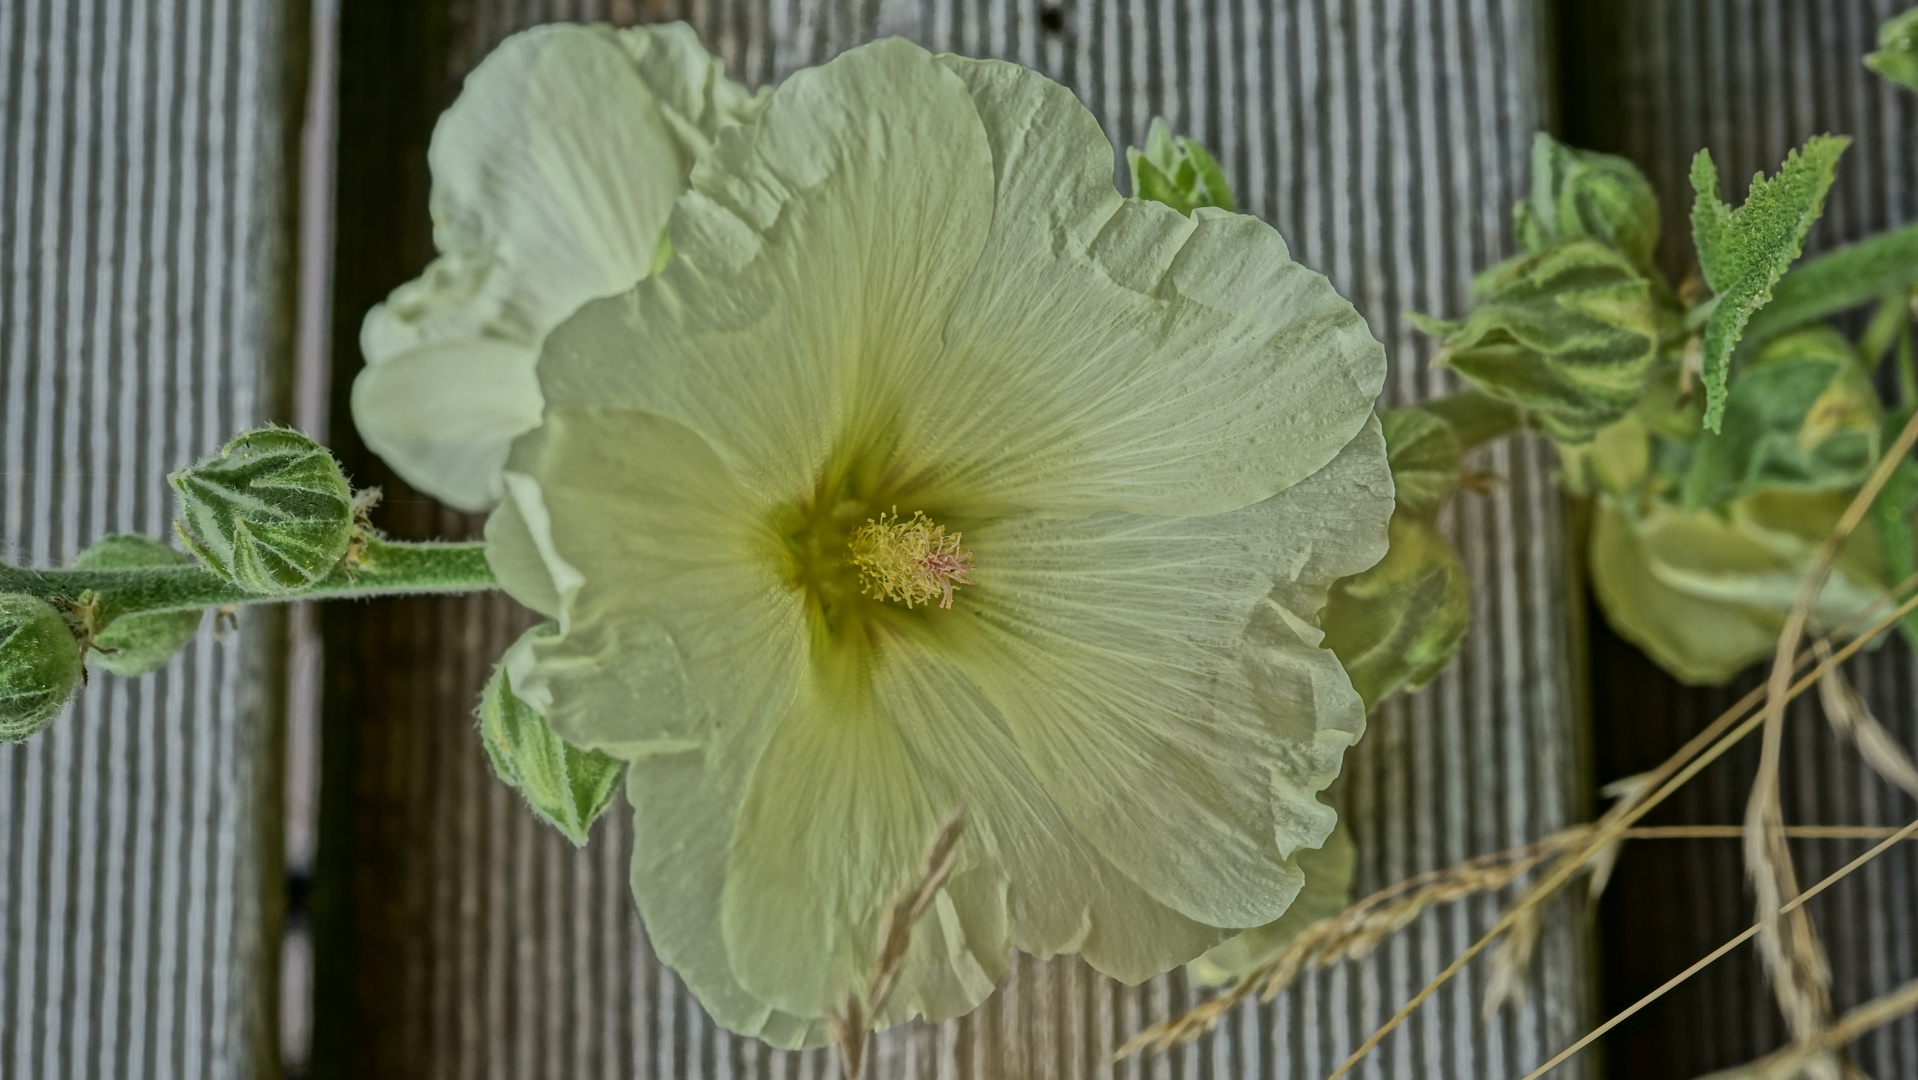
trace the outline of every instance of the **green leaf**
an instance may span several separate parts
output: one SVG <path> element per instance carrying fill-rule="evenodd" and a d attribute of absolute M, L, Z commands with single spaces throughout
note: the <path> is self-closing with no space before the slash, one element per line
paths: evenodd
<path fill-rule="evenodd" d="M 158 668 L 191 641 L 204 615 L 200 610 L 125 615 L 114 619 L 92 639 L 95 662 L 107 671 L 124 676 L 136 676 Z M 149 537 L 136 534 L 112 534 L 97 541 L 81 552 L 72 565 L 74 569 L 101 570 L 120 570 L 191 565 L 192 557 Z"/>
<path fill-rule="evenodd" d="M 1323 613 L 1324 643 L 1339 659 L 1369 710 L 1394 690 L 1417 690 L 1437 675 L 1455 655 L 1469 623 L 1469 592 L 1464 568 L 1451 544 L 1428 519 L 1401 510 L 1394 513 L 1388 529 L 1390 546 L 1384 558 L 1370 570 L 1334 583 Z"/>
<path fill-rule="evenodd" d="M 1185 192 L 1180 189 L 1158 164 L 1133 149 L 1128 149 L 1128 159 L 1132 166 L 1134 193 L 1139 198 L 1162 203 L 1171 207 L 1183 214 L 1190 214 L 1195 207 Z"/>
<path fill-rule="evenodd" d="M 1658 346 L 1656 310 L 1648 280 L 1620 253 L 1594 240 L 1573 240 L 1503 263 L 1480 275 L 1473 285 L 1474 308 L 1462 323 L 1414 318 L 1415 325 L 1442 338 L 1438 364 L 1451 366 L 1481 390 L 1523 409 L 1560 441 L 1582 442 L 1632 408 L 1639 398 Z"/>
<path fill-rule="evenodd" d="M 1653 189 L 1642 173 L 1627 159 L 1613 155 L 1572 149 L 1542 132 L 1535 134 L 1531 163 L 1532 181 L 1530 197 L 1514 206 L 1515 230 L 1522 249 L 1533 253 L 1560 242 L 1578 239 L 1594 239 L 1624 254 L 1648 279 L 1655 274 L 1654 261 L 1660 230 L 1659 207 Z"/>
<path fill-rule="evenodd" d="M 1878 456 L 1882 411 L 1877 394 L 1850 344 L 1834 330 L 1819 328 L 1793 334 L 1772 342 L 1749 363 L 1730 387 L 1720 436 L 1698 441 L 1682 494 L 1688 509 L 1721 505 L 1766 487 L 1797 489 L 1846 489 L 1861 483 Z"/>
<path fill-rule="evenodd" d="M 535 814 L 567 836 L 577 846 L 585 846 L 592 823 L 610 806 L 625 768 L 624 763 L 599 751 L 578 749 L 560 738 L 537 709 L 514 693 L 508 673 L 511 655 L 536 636 L 553 635 L 555 626 L 547 624 L 529 630 L 496 668 L 483 693 L 478 713 L 480 738 L 498 777 L 521 793 Z"/>
<path fill-rule="evenodd" d="M 1235 202 L 1228 182 L 1220 166 L 1204 147 L 1194 140 L 1181 138 L 1179 142 L 1195 172 L 1195 177 L 1199 190 L 1203 191 L 1211 206 L 1230 212 L 1235 210 Z"/>
<path fill-rule="evenodd" d="M 1905 581 L 1918 571 L 1918 537 L 1914 537 L 1913 516 L 1918 510 L 1918 463 L 1908 457 L 1897 465 L 1870 510 L 1870 518 L 1882 548 L 1887 579 L 1894 583 Z M 1889 444 L 1909 418 L 1909 412 L 1902 411 L 1886 416 L 1881 437 Z M 1918 610 L 1905 615 L 1901 621 L 1901 627 L 1909 643 L 1918 649 Z"/>
<path fill-rule="evenodd" d="M 1215 207 L 1230 212 L 1236 205 L 1224 174 L 1213 157 L 1197 141 L 1173 137 L 1163 119 L 1155 118 L 1150 126 L 1145 150 L 1127 148 L 1127 158 L 1131 170 L 1134 194 L 1140 198 L 1163 203 L 1187 215 L 1199 207 Z"/>
<path fill-rule="evenodd" d="M 1721 430 L 1731 355 L 1751 317 L 1771 299 L 1772 290 L 1801 251 L 1806 233 L 1821 213 L 1839 158 L 1851 140 L 1843 137 L 1817 136 L 1789 155 L 1774 177 L 1754 176 L 1745 204 L 1735 209 L 1718 200 L 1718 174 L 1709 152 L 1702 149 L 1694 159 L 1691 180 L 1697 196 L 1691 220 L 1701 268 L 1717 298 L 1705 328 L 1703 372 L 1707 395 L 1705 425 L 1714 432 Z"/>
<path fill-rule="evenodd" d="M 1918 283 L 1918 224 L 1873 237 L 1823 255 L 1790 269 L 1774 288 L 1770 302 L 1752 314 L 1738 347 L 1741 353 L 1785 331 L 1867 303 L 1891 293 L 1905 293 Z"/>
<path fill-rule="evenodd" d="M 1645 500 L 1637 510 L 1602 495 L 1597 501 L 1588 562 L 1595 594 L 1610 625 L 1677 679 L 1695 685 L 1724 682 L 1754 662 L 1770 657 L 1788 613 L 1792 610 L 1811 559 L 1849 504 L 1850 492 L 1766 489 L 1717 509 L 1686 511 L 1659 499 Z M 1884 562 L 1874 535 L 1860 531 L 1841 553 L 1811 612 L 1811 629 L 1820 634 L 1878 603 L 1884 589 Z"/>
<path fill-rule="evenodd" d="M 354 514 L 351 490 L 337 462 L 326 448 L 296 431 L 268 427 L 236 437 L 216 455 L 167 477 L 180 500 L 180 536 L 210 569 L 256 595 L 280 595 L 309 586 L 338 568 L 350 545 Z"/>
<path fill-rule="evenodd" d="M 1864 63 L 1870 70 L 1909 89 L 1918 90 L 1918 7 L 1896 16 L 1882 25 L 1877 36 L 1878 50 L 1864 57 Z"/>
<path fill-rule="evenodd" d="M 1452 427 L 1437 415 L 1419 408 L 1403 408 L 1382 412 L 1381 420 L 1399 511 L 1426 517 L 1433 516 L 1456 487 L 1460 476 L 1460 444 Z"/>

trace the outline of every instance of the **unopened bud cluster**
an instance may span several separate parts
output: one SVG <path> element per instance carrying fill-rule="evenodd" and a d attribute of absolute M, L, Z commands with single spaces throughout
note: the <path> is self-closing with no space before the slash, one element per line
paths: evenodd
<path fill-rule="evenodd" d="M 1583 443 L 1630 412 L 1642 397 L 1659 352 L 1670 292 L 1652 264 L 1659 237 L 1658 207 L 1650 185 L 1632 164 L 1615 156 L 1573 150 L 1540 133 L 1533 148 L 1533 191 L 1514 208 L 1515 229 L 1523 254 L 1484 272 L 1472 283 L 1472 310 L 1458 322 L 1413 315 L 1418 327 L 1441 341 L 1440 363 L 1451 367 L 1482 391 L 1524 409 L 1537 425 L 1562 442 Z"/>

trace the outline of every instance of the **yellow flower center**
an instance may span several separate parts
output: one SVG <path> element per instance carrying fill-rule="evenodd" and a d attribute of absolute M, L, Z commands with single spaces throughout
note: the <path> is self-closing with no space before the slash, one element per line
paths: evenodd
<path fill-rule="evenodd" d="M 961 545 L 961 533 L 946 534 L 945 529 L 917 511 L 909 520 L 901 520 L 895 509 L 853 531 L 849 543 L 852 561 L 859 569 L 862 593 L 872 598 L 902 602 L 909 608 L 939 599 L 941 608 L 951 609 L 955 586 L 971 584 L 972 554 Z"/>

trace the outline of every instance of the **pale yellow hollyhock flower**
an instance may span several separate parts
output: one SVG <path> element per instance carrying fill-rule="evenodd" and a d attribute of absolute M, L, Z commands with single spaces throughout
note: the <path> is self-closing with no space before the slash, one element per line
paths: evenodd
<path fill-rule="evenodd" d="M 368 365 L 356 380 L 352 401 L 355 422 L 367 444 L 409 483 L 462 510 L 488 509 L 501 495 L 499 472 L 512 439 L 538 425 L 541 404 L 533 367 L 544 335 L 587 300 L 629 289 L 663 254 L 662 229 L 695 159 L 722 126 L 747 118 L 760 100 L 727 80 L 684 23 L 624 30 L 568 25 L 543 26 L 508 38 L 468 76 L 461 95 L 440 119 L 431 142 L 432 208 L 439 259 L 366 315 L 360 341 Z"/>
<path fill-rule="evenodd" d="M 1256 219 L 1203 208 L 1189 217 L 1114 191 L 1112 146 L 1069 91 L 1019 66 L 946 57 L 891 39 L 857 49 L 782 84 L 750 126 L 723 131 L 672 214 L 672 262 L 622 296 L 590 303 L 551 334 L 539 359 L 542 425 L 515 443 L 488 536 L 490 559 L 510 593 L 557 621 L 508 665 L 512 686 L 567 740 L 627 759 L 637 835 L 632 883 L 653 945 L 723 1026 L 788 1046 L 821 1042 L 825 1018 L 869 984 L 881 908 L 911 877 L 928 840 L 956 807 L 967 814 L 957 869 L 921 922 L 881 1023 L 964 1014 L 987 996 L 1013 947 L 1041 956 L 1073 952 L 1120 980 L 1146 979 L 1285 912 L 1302 886 L 1298 857 L 1326 840 L 1335 817 L 1317 798 L 1364 727 L 1361 702 L 1315 625 L 1329 584 L 1381 557 L 1394 495 L 1373 402 L 1383 380 L 1384 353 L 1351 306 Z"/>

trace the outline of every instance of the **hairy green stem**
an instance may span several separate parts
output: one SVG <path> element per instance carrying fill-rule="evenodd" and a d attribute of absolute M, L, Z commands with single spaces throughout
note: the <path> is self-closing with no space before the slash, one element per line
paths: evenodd
<path fill-rule="evenodd" d="M 1892 291 L 1906 289 L 1918 282 L 1918 224 L 1861 241 L 1804 264 L 1786 273 L 1773 290 L 1772 299 L 1754 313 L 1739 343 L 1741 353 L 1789 329 L 1861 305 Z"/>
<path fill-rule="evenodd" d="M 46 599 L 80 602 L 91 592 L 101 624 L 128 614 L 188 610 L 307 599 L 352 598 L 398 595 L 462 593 L 497 589 L 499 585 L 485 559 L 483 543 L 406 543 L 369 540 L 350 571 L 344 564 L 309 588 L 282 595 L 254 595 L 198 565 L 127 570 L 26 570 L 0 564 L 0 593 L 22 593 Z"/>

